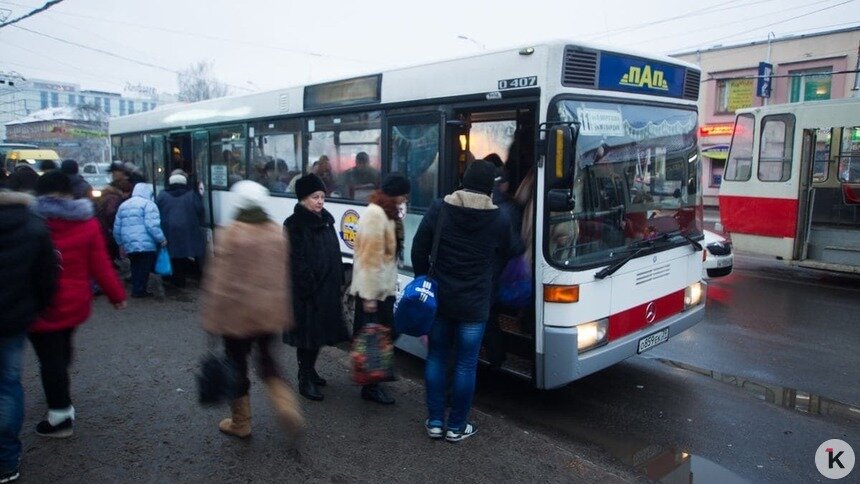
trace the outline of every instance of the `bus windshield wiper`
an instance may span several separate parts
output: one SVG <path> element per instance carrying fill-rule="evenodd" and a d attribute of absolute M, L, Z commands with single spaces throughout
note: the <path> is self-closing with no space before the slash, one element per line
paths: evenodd
<path fill-rule="evenodd" d="M 681 237 L 693 247 L 695 251 L 699 251 L 703 250 L 702 246 L 696 241 L 679 230 L 677 231 L 661 233 L 657 236 L 650 239 L 638 241 L 625 248 L 632 251 L 629 254 L 611 265 L 597 272 L 594 277 L 597 279 L 602 279 L 614 273 L 627 263 L 649 250 L 652 249 L 656 242 L 677 237 Z"/>

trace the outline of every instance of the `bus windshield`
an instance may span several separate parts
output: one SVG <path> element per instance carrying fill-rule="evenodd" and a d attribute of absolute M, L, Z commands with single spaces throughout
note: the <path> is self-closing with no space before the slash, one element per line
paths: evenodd
<path fill-rule="evenodd" d="M 573 183 L 574 207 L 570 212 L 547 212 L 547 255 L 555 265 L 567 267 L 597 266 L 626 255 L 632 248 L 641 246 L 640 242 L 653 239 L 656 250 L 680 243 L 678 238 L 661 236 L 668 233 L 676 233 L 695 238 L 701 237 L 702 223 L 700 169 L 696 139 L 697 114 L 694 110 L 656 106 L 573 100 L 562 100 L 557 105 L 559 120 L 577 123 L 579 133 L 576 145 L 576 168 L 573 180 L 565 179 L 566 188 Z"/>

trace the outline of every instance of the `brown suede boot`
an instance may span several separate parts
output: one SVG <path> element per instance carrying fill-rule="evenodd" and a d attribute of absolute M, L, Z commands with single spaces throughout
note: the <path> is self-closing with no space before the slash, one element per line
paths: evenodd
<path fill-rule="evenodd" d="M 219 425 L 219 429 L 224 433 L 241 438 L 249 437 L 251 433 L 251 422 L 250 403 L 249 396 L 247 395 L 231 401 L 231 417 L 223 419 Z"/>
<path fill-rule="evenodd" d="M 287 432 L 295 434 L 300 433 L 304 426 L 304 419 L 295 393 L 282 378 L 272 377 L 265 380 L 265 384 L 268 395 L 279 421 L 282 426 Z"/>

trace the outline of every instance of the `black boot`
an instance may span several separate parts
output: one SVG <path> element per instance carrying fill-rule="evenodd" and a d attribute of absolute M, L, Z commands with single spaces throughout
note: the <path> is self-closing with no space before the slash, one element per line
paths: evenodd
<path fill-rule="evenodd" d="M 299 393 L 303 396 L 314 401 L 320 401 L 324 398 L 313 378 L 314 373 L 311 357 L 313 356 L 311 352 L 307 350 L 297 349 L 297 356 L 299 367 L 298 377 L 299 383 Z"/>
<path fill-rule="evenodd" d="M 363 386 L 361 392 L 361 397 L 366 400 L 373 401 L 380 404 L 387 405 L 391 405 L 395 403 L 395 399 L 391 397 L 384 391 L 382 387 L 377 384 L 372 384 Z"/>
<path fill-rule="evenodd" d="M 315 368 L 311 368 L 311 378 L 314 384 L 318 386 L 326 386 L 327 382 L 327 380 L 321 377 L 317 372 Z"/>

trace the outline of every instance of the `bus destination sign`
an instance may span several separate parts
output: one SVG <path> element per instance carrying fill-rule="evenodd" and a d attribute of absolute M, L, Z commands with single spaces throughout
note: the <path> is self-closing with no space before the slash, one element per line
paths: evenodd
<path fill-rule="evenodd" d="M 628 56 L 604 52 L 600 56 L 599 88 L 603 89 L 635 93 L 673 97 L 682 98 L 685 73 L 685 68 Z"/>

